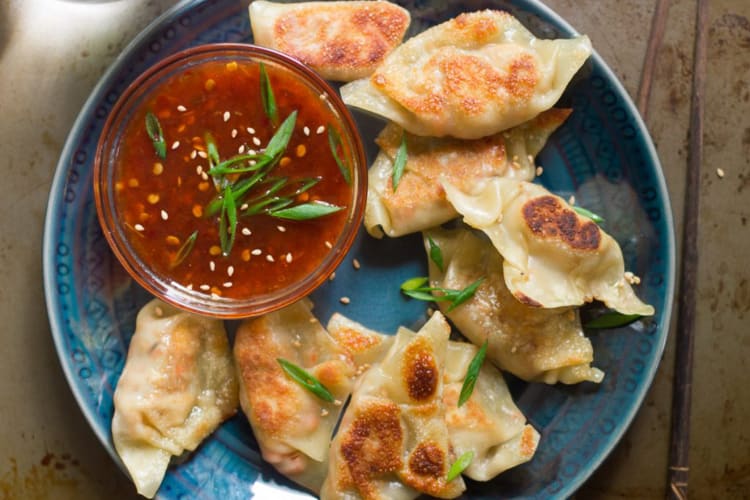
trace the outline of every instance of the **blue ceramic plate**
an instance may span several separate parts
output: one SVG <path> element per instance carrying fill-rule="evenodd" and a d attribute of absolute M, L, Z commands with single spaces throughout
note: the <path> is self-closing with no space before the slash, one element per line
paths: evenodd
<path fill-rule="evenodd" d="M 563 197 L 574 194 L 578 203 L 605 217 L 605 227 L 622 245 L 627 267 L 643 278 L 638 294 L 657 309 L 655 320 L 625 328 L 590 334 L 595 348 L 595 364 L 607 373 L 601 385 L 553 386 L 526 383 L 507 377 L 518 404 L 542 436 L 535 459 L 486 484 L 470 482 L 466 497 L 544 498 L 570 496 L 612 450 L 632 420 L 654 376 L 666 339 L 674 282 L 674 248 L 672 219 L 662 173 L 649 135 L 621 85 L 600 58 L 594 54 L 570 85 L 561 103 L 574 109 L 572 116 L 552 138 L 538 160 L 545 172 L 538 180 Z M 44 272 L 47 303 L 54 341 L 71 388 L 96 434 L 118 464 L 111 439 L 112 395 L 124 362 L 137 311 L 150 298 L 127 276 L 109 250 L 97 220 L 92 191 L 92 164 L 96 143 L 109 110 L 126 86 L 151 64 L 182 48 L 212 42 L 250 42 L 251 38 L 246 2 L 236 0 L 182 1 L 139 35 L 113 64 L 90 97 L 68 137 L 51 190 L 44 237 Z M 324 323 L 335 309 L 377 330 L 394 332 L 399 325 L 413 326 L 425 320 L 425 303 L 404 300 L 396 286 L 406 278 L 426 273 L 419 237 L 374 241 L 362 231 L 351 253 L 339 268 L 336 278 L 314 294 L 317 314 Z M 294 496 L 295 487 L 262 462 L 250 428 L 241 413 L 221 427 L 190 458 L 170 468 L 159 492 L 160 498 L 233 498 Z M 541 3 L 531 0 L 414 0 L 405 3 L 413 15 L 411 35 L 464 11 L 488 7 L 508 9 L 539 37 L 570 37 L 575 31 Z M 372 160 L 372 139 L 383 123 L 357 115 Z M 337 299 L 346 294 L 352 303 L 344 307 Z M 350 263 L 355 256 L 363 266 L 357 272 Z"/>

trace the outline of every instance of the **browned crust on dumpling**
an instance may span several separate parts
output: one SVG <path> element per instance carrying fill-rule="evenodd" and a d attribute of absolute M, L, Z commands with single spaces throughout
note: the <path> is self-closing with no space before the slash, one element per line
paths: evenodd
<path fill-rule="evenodd" d="M 452 47 L 444 47 L 425 62 L 421 70 L 422 75 L 442 74 L 439 83 L 427 75 L 413 80 L 411 92 L 401 92 L 402 76 L 390 74 L 384 70 L 377 70 L 370 82 L 377 88 L 416 115 L 440 116 L 449 105 L 456 113 L 467 116 L 482 116 L 490 107 L 503 107 L 530 100 L 540 80 L 540 76 L 536 61 L 530 53 L 520 52 L 510 59 L 505 68 L 498 68 L 483 58 Z M 508 16 L 507 12 L 489 11 L 462 14 L 445 23 L 444 29 L 448 35 L 460 38 L 456 46 L 471 45 L 482 45 L 493 39 L 499 29 L 498 19 Z"/>
<path fill-rule="evenodd" d="M 333 2 L 306 7 L 300 6 L 283 14 L 274 25 L 273 34 L 276 48 L 298 58 L 323 74 L 326 78 L 339 79 L 337 72 L 351 73 L 347 80 L 364 77 L 372 73 L 383 60 L 401 41 L 410 22 L 410 17 L 407 11 L 396 5 L 386 2 L 375 1 L 371 2 Z"/>
<path fill-rule="evenodd" d="M 420 442 L 411 453 L 408 460 L 408 469 L 405 475 L 406 483 L 420 491 L 432 494 L 438 494 L 445 489 L 446 451 L 433 441 Z"/>
<path fill-rule="evenodd" d="M 529 457 L 533 456 L 537 447 L 536 432 L 530 425 L 526 425 L 523 430 L 520 442 L 520 449 L 521 455 L 525 457 Z"/>
<path fill-rule="evenodd" d="M 408 345 L 404 354 L 404 361 L 402 377 L 406 385 L 407 392 L 412 399 L 416 401 L 425 401 L 431 399 L 436 393 L 438 387 L 439 371 L 429 343 L 425 338 L 417 337 L 412 343 Z"/>
<path fill-rule="evenodd" d="M 340 491 L 347 489 L 352 485 L 356 486 L 363 498 L 379 498 L 377 486 L 372 481 L 389 473 L 397 473 L 403 466 L 401 454 L 404 436 L 404 432 L 401 426 L 400 411 L 396 404 L 388 400 L 379 400 L 367 403 L 358 410 L 350 426 L 340 431 L 344 433 L 341 439 L 340 450 L 343 460 L 339 467 Z"/>
<path fill-rule="evenodd" d="M 557 240 L 573 249 L 588 251 L 597 250 L 601 242 L 601 235 L 600 230 L 596 223 L 581 218 L 572 210 L 565 207 L 563 203 L 555 196 L 547 195 L 533 198 L 526 202 L 522 209 L 523 217 L 529 229 L 540 239 Z"/>
<path fill-rule="evenodd" d="M 362 353 L 382 342 L 381 338 L 373 335 L 368 335 L 355 328 L 349 327 L 340 327 L 335 330 L 330 332 L 337 342 L 342 345 L 348 354 L 353 355 Z"/>
<path fill-rule="evenodd" d="M 299 389 L 286 376 L 276 360 L 282 353 L 272 340 L 266 318 L 259 318 L 244 322 L 238 329 L 234 346 L 234 357 L 244 392 L 245 399 L 249 404 L 250 408 L 243 408 L 249 418 L 266 433 L 271 436 L 282 435 L 286 429 L 303 424 L 299 422 L 300 408 Z"/>

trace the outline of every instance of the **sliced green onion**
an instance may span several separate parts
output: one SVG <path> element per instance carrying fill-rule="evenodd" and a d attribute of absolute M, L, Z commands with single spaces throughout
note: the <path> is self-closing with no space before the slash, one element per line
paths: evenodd
<path fill-rule="evenodd" d="M 274 159 L 278 156 L 285 150 L 290 140 L 294 130 L 297 115 L 297 111 L 295 110 L 287 117 L 269 141 L 263 153 L 268 157 Z"/>
<path fill-rule="evenodd" d="M 278 112 L 273 90 L 272 86 L 263 62 L 260 62 L 260 80 L 262 104 L 265 113 L 271 121 L 274 126 L 278 123 Z"/>
<path fill-rule="evenodd" d="M 473 451 L 468 451 L 461 455 L 451 466 L 448 472 L 446 477 L 446 481 L 449 482 L 455 479 L 470 465 L 473 460 L 475 455 Z"/>
<path fill-rule="evenodd" d="M 219 235 L 221 248 L 223 256 L 229 256 L 234 243 L 236 235 L 237 219 L 237 211 L 235 202 L 231 191 L 231 187 L 227 186 L 224 192 L 222 209 L 219 224 Z"/>
<path fill-rule="evenodd" d="M 196 229 L 183 243 L 176 253 L 175 257 L 171 263 L 170 266 L 172 269 L 180 265 L 189 254 L 192 250 L 194 246 L 197 239 L 198 233 Z"/>
<path fill-rule="evenodd" d="M 400 287 L 401 291 L 406 291 L 415 290 L 421 288 L 424 284 L 428 282 L 429 278 L 427 277 L 414 277 L 403 282 Z"/>
<path fill-rule="evenodd" d="M 330 403 L 334 402 L 334 398 L 330 391 L 318 380 L 304 369 L 298 366 L 293 363 L 282 358 L 277 358 L 277 361 L 290 378 L 312 393 L 319 398 Z"/>
<path fill-rule="evenodd" d="M 157 117 L 150 111 L 146 113 L 145 121 L 147 134 L 152 141 L 153 146 L 156 153 L 161 159 L 166 159 L 166 144 L 160 123 Z"/>
<path fill-rule="evenodd" d="M 322 202 L 317 201 L 298 205 L 282 209 L 270 211 L 269 215 L 278 218 L 297 221 L 313 219 L 331 214 L 340 211 L 344 207 Z"/>
<path fill-rule="evenodd" d="M 605 219 L 598 215 L 582 207 L 578 206 L 572 206 L 573 210 L 579 214 L 589 218 L 594 222 L 600 225 Z"/>
<path fill-rule="evenodd" d="M 466 374 L 458 400 L 457 405 L 459 408 L 469 399 L 474 389 L 481 368 L 485 358 L 488 346 L 488 342 L 486 339 L 468 366 Z"/>
<path fill-rule="evenodd" d="M 468 300 L 473 296 L 480 285 L 484 278 L 480 278 L 462 290 L 456 295 L 451 304 L 447 310 L 448 313 Z"/>
<path fill-rule="evenodd" d="M 392 174 L 392 179 L 393 191 L 395 192 L 402 176 L 406 165 L 408 153 L 407 152 L 407 146 L 405 132 L 402 136 L 400 145 L 395 156 Z"/>
<path fill-rule="evenodd" d="M 597 329 L 605 329 L 625 326 L 634 322 L 643 317 L 642 315 L 636 314 L 624 314 L 614 311 L 603 314 L 591 320 L 584 325 L 584 328 Z"/>
<path fill-rule="evenodd" d="M 430 236 L 428 236 L 429 252 L 429 257 L 436 265 L 441 272 L 445 271 L 444 270 L 444 264 L 442 252 L 440 248 L 434 241 Z"/>
<path fill-rule="evenodd" d="M 342 145 L 340 136 L 337 130 L 333 126 L 328 126 L 328 139 L 330 148 L 333 156 L 346 183 L 349 185 L 351 184 L 351 173 L 349 167 L 347 166 L 339 155 L 339 149 Z"/>

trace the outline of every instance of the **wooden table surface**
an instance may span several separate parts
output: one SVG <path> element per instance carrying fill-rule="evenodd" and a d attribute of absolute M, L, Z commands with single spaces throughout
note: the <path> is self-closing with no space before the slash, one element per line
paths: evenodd
<path fill-rule="evenodd" d="M 0 187 L 0 268 L 8 287 L 0 289 L 0 433 L 0 499 L 128 498 L 133 490 L 127 478 L 119 471 L 86 423 L 65 380 L 50 335 L 43 295 L 41 241 L 47 198 L 54 170 L 73 120 L 99 77 L 132 37 L 175 0 L 82 1 L 46 0 L 0 0 L 0 168 L 5 178 Z M 747 388 L 746 359 L 750 353 L 750 264 L 746 263 L 750 239 L 750 2 L 746 0 L 704 0 L 708 4 L 703 155 L 698 187 L 699 227 L 697 262 L 685 262 L 685 266 L 697 266 L 692 421 L 689 493 L 693 498 L 750 498 L 750 392 Z M 689 145 L 700 138 L 689 136 L 697 0 L 547 0 L 546 4 L 591 38 L 594 46 L 615 72 L 635 101 L 642 86 L 650 84 L 651 92 L 642 109 L 662 162 L 676 222 L 678 253 L 680 248 Z M 666 492 L 676 321 L 673 315 L 672 329 L 658 374 L 637 417 L 616 450 L 576 495 L 581 498 L 663 498 Z M 653 51 L 652 72 L 643 72 L 656 10 L 660 12 L 664 35 Z"/>

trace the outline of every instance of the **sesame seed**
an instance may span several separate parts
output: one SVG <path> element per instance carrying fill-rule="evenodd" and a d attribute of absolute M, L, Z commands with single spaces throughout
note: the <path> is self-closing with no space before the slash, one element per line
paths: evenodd
<path fill-rule="evenodd" d="M 252 135 L 255 134 L 255 129 L 251 127 L 247 127 L 246 130 L 248 133 Z"/>
<path fill-rule="evenodd" d="M 202 284 L 199 288 L 204 291 L 206 291 L 210 290 L 211 287 L 207 284 Z"/>
<path fill-rule="evenodd" d="M 211 298 L 214 299 L 219 299 L 221 297 L 218 293 L 214 292 L 211 293 Z"/>
<path fill-rule="evenodd" d="M 185 112 L 187 109 L 186 107 L 182 105 L 178 105 L 177 108 L 177 110 L 181 112 Z"/>
<path fill-rule="evenodd" d="M 272 255 L 268 254 L 266 256 L 266 260 L 269 262 L 274 262 L 275 260 Z"/>
<path fill-rule="evenodd" d="M 241 231 L 242 234 L 246 236 L 250 236 L 252 233 L 250 229 L 248 228 L 243 228 Z M 245 209 L 241 208 L 242 209 L 244 210 Z"/>
<path fill-rule="evenodd" d="M 207 152 L 199 150 L 197 154 L 200 157 L 204 159 L 206 159 L 208 157 Z"/>
<path fill-rule="evenodd" d="M 326 100 L 327 98 L 326 94 L 320 94 L 319 97 L 322 100 Z"/>
<path fill-rule="evenodd" d="M 202 165 L 198 165 L 196 168 L 196 172 L 199 176 L 200 175 L 203 173 L 203 167 Z"/>
<path fill-rule="evenodd" d="M 534 163 L 534 158 L 531 154 L 527 155 L 527 159 L 529 163 L 529 164 L 533 165 Z"/>
<path fill-rule="evenodd" d="M 571 195 L 569 198 L 568 203 L 571 205 L 575 205 L 576 199 L 574 195 Z"/>
<path fill-rule="evenodd" d="M 717 168 L 716 171 L 717 176 L 720 178 L 724 178 L 725 174 L 725 171 L 721 168 Z"/>
<path fill-rule="evenodd" d="M 160 317 L 164 316 L 163 315 L 163 311 L 160 306 L 156 306 L 154 310 L 155 316 Z"/>
<path fill-rule="evenodd" d="M 539 166 L 537 166 L 536 169 L 535 174 L 536 172 L 536 176 L 541 176 L 543 172 L 543 167 Z"/>
<path fill-rule="evenodd" d="M 286 231 L 286 229 L 285 227 L 281 225 L 277 225 L 277 230 L 282 233 Z"/>
<path fill-rule="evenodd" d="M 248 154 L 253 155 L 257 154 L 256 150 L 252 149 L 249 149 L 248 152 Z"/>
<path fill-rule="evenodd" d="M 343 404 L 341 400 L 335 399 L 333 403 L 336 406 L 341 406 Z"/>
<path fill-rule="evenodd" d="M 349 304 L 351 302 L 349 297 L 348 297 L 345 296 L 340 298 L 340 302 L 345 305 Z"/>
<path fill-rule="evenodd" d="M 234 267 L 230 265 L 227 269 L 227 274 L 229 277 L 233 276 L 234 272 Z"/>
<path fill-rule="evenodd" d="M 309 136 L 310 134 L 310 130 L 308 126 L 304 126 L 303 131 L 303 132 L 305 136 Z"/>
<path fill-rule="evenodd" d="M 255 248 L 257 249 L 252 250 L 251 254 L 255 256 L 258 256 L 262 254 L 262 251 L 263 250 Z"/>
<path fill-rule="evenodd" d="M 198 151 L 196 150 L 192 150 L 190 154 L 190 158 L 193 159 L 195 159 L 197 157 Z"/>
<path fill-rule="evenodd" d="M 172 144 L 171 148 L 172 150 L 176 150 L 180 145 L 180 141 L 174 141 Z"/>
<path fill-rule="evenodd" d="M 248 203 L 244 203 L 240 206 L 240 210 L 247 210 L 249 208 L 249 204 Z M 243 234 L 245 234 L 244 232 L 244 228 L 243 230 Z"/>
<path fill-rule="evenodd" d="M 361 265 L 357 258 L 353 259 L 352 264 L 355 270 L 359 270 L 361 266 Z"/>
<path fill-rule="evenodd" d="M 318 134 L 322 134 L 325 130 L 325 126 L 321 125 L 316 129 L 316 133 Z"/>
<path fill-rule="evenodd" d="M 330 249 L 334 248 L 333 247 L 333 246 L 330 242 L 326 240 L 325 242 L 325 246 Z"/>
<path fill-rule="evenodd" d="M 257 146 L 260 146 L 261 144 L 261 142 L 259 138 L 257 137 L 253 137 L 252 140 L 253 144 Z"/>
<path fill-rule="evenodd" d="M 288 254 L 287 252 L 285 259 L 287 263 L 291 263 L 293 259 L 291 252 L 289 252 Z"/>
<path fill-rule="evenodd" d="M 138 223 L 134 225 L 134 229 L 137 231 L 144 231 L 144 226 Z"/>
<path fill-rule="evenodd" d="M 231 113 L 229 111 L 225 111 L 223 115 L 223 121 L 225 122 L 229 121 L 230 117 L 231 117 Z"/>
<path fill-rule="evenodd" d="M 229 288 L 233 286 L 233 283 L 228 281 L 229 282 L 224 282 L 223 285 L 225 288 Z"/>
<path fill-rule="evenodd" d="M 238 131 L 235 127 L 231 132 L 231 136 L 232 138 L 236 138 L 238 134 Z"/>
<path fill-rule="evenodd" d="M 244 144 L 239 146 L 238 151 L 239 154 L 243 154 L 245 150 L 245 146 Z"/>
<path fill-rule="evenodd" d="M 336 277 L 336 273 L 334 272 L 333 271 L 329 277 L 329 281 L 333 281 L 335 278 Z"/>
<path fill-rule="evenodd" d="M 212 259 L 209 263 L 209 267 L 212 272 L 215 271 L 216 266 L 214 261 Z"/>
<path fill-rule="evenodd" d="M 162 219 L 164 220 L 168 220 L 168 215 L 167 211 L 162 209 L 160 213 Z"/>
<path fill-rule="evenodd" d="M 208 181 L 208 174 L 206 172 L 202 172 L 200 175 L 201 177 L 204 181 Z"/>
<path fill-rule="evenodd" d="M 324 417 L 328 415 L 329 414 L 328 410 L 327 410 L 323 408 L 320 413 L 321 417 Z"/>

